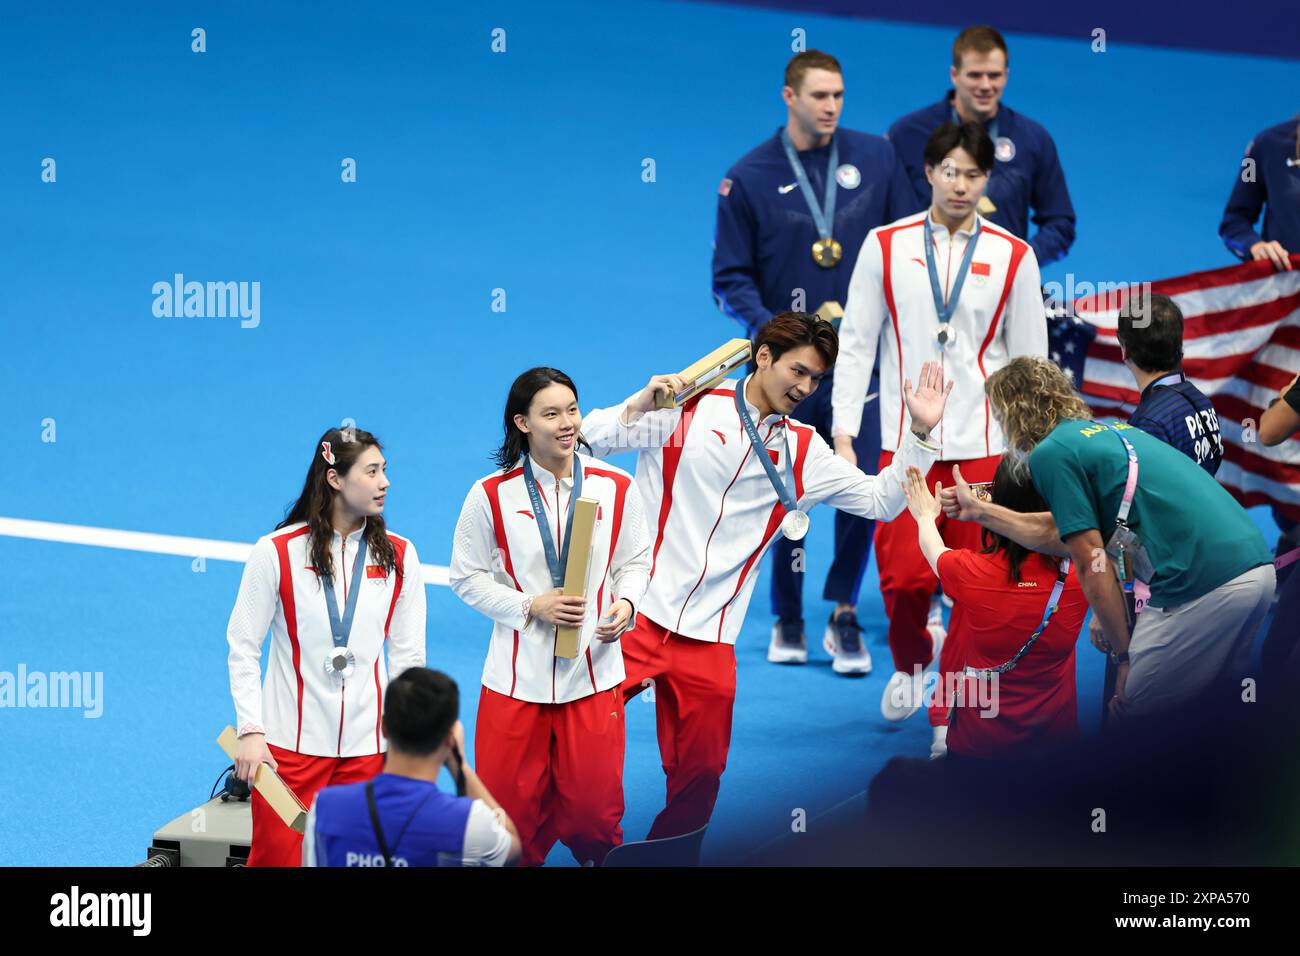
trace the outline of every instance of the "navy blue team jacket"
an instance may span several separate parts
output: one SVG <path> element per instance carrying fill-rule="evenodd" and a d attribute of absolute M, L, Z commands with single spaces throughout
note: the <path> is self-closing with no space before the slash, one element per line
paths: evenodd
<path fill-rule="evenodd" d="M 1247 147 L 1245 157 L 1255 160 L 1252 182 L 1243 181 L 1243 170 L 1240 166 L 1218 233 L 1230 251 L 1243 260 L 1249 260 L 1251 246 L 1261 241 L 1278 241 L 1290 254 L 1300 253 L 1300 144 L 1296 118 L 1260 132 Z M 1256 232 L 1254 227 L 1262 211 L 1264 215 L 1262 234 Z"/>
<path fill-rule="evenodd" d="M 1030 243 L 1041 268 L 1064 257 L 1075 239 L 1076 217 L 1053 139 L 1041 125 L 1000 103 L 997 114 L 998 136 L 1012 141 L 1012 156 L 997 159 L 985 193 L 997 211 L 984 217 Z M 905 165 L 918 195 L 929 205 L 932 190 L 924 175 L 924 150 L 930 136 L 942 124 L 953 119 L 952 90 L 943 100 L 897 119 L 887 134 Z M 1032 222 L 1038 229 L 1032 238 L 1028 235 L 1031 207 L 1034 212 Z"/>
<path fill-rule="evenodd" d="M 836 131 L 839 169 L 833 237 L 842 244 L 843 258 L 833 269 L 816 265 L 810 248 L 821 237 L 781 144 L 780 131 L 740 159 L 727 173 L 719 189 L 713 261 L 713 294 L 720 309 L 738 321 L 749 338 L 775 313 L 794 310 L 794 289 L 804 290 L 802 311 L 811 312 L 830 299 L 845 305 L 850 278 L 863 241 L 870 230 L 921 210 L 924 206 L 915 194 L 891 144 L 882 137 L 842 128 Z M 823 205 L 830 145 L 798 152 L 814 192 L 818 209 Z"/>
<path fill-rule="evenodd" d="M 1163 385 L 1158 384 L 1160 380 L 1152 381 L 1142 392 L 1139 403 L 1129 419 L 1129 423 L 1187 455 L 1211 475 L 1216 473 L 1223 459 L 1223 445 L 1216 411 L 1211 401 L 1192 383 L 1184 378 L 1180 382 Z"/>

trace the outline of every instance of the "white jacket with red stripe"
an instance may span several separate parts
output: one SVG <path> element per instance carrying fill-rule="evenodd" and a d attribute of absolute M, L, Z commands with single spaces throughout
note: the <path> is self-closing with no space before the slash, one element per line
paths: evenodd
<path fill-rule="evenodd" d="M 360 587 L 348 644 L 356 659 L 354 675 L 338 683 L 325 672 L 325 662 L 334 647 L 323 584 L 311 565 L 309 527 L 300 522 L 260 538 L 250 551 L 228 627 L 230 685 L 236 711 L 238 733 L 264 730 L 268 744 L 313 756 L 354 757 L 386 752 L 387 744 L 380 727 L 384 691 L 391 676 L 425 663 L 426 603 L 420 563 L 413 543 L 388 531 L 401 572 L 386 575 L 368 551 L 360 581 L 352 580 L 353 567 L 365 526 L 345 538 L 333 532 L 334 598 L 342 619 L 348 594 Z M 272 633 L 264 688 L 261 681 L 261 647 L 269 626 Z M 389 645 L 390 664 L 384 662 L 385 643 Z"/>
<path fill-rule="evenodd" d="M 667 630 L 698 640 L 735 644 L 758 575 L 760 558 L 778 534 L 785 510 L 744 430 L 735 405 L 736 380 L 728 380 L 692 399 L 681 408 L 650 411 L 627 426 L 622 421 L 625 404 L 586 413 L 581 434 L 599 454 L 639 450 L 636 479 L 645 501 L 653 541 L 651 582 L 639 611 Z M 906 507 L 900 479 L 910 463 L 926 473 L 937 457 L 910 434 L 892 465 L 878 476 L 868 475 L 836 455 L 812 427 L 773 413 L 760 421 L 757 408 L 746 402 L 765 448 L 785 480 L 787 430 L 799 511 L 810 511 L 818 502 L 872 519 L 891 520 Z"/>
<path fill-rule="evenodd" d="M 980 217 L 981 231 L 951 324 L 957 335 L 946 349 L 936 340 L 939 324 L 925 256 L 923 223 L 929 212 L 916 214 L 870 231 L 856 261 L 840 330 L 840 350 L 834 373 L 833 434 L 857 435 L 878 347 L 880 351 L 880 404 L 882 447 L 893 452 L 905 435 L 903 389 L 905 377 L 914 383 L 924 361 L 941 361 L 946 380 L 954 382 L 943 417 L 933 435 L 943 460 L 965 460 L 999 455 L 1006 442 L 988 406 L 983 387 L 987 377 L 1020 355 L 1047 356 L 1048 335 L 1037 261 L 1030 245 Z M 932 222 L 936 265 L 946 299 L 972 233 L 960 230 L 951 242 L 947 228 Z"/>
<path fill-rule="evenodd" d="M 599 501 L 587 590 L 587 608 L 576 659 L 555 656 L 556 627 L 524 613 L 524 600 L 554 589 L 521 465 L 479 479 L 466 497 L 456 528 L 449 577 L 452 590 L 461 600 L 494 622 L 482 679 L 485 687 L 513 698 L 536 703 L 565 703 L 616 687 L 625 676 L 620 644 L 595 638 L 596 625 L 616 600 L 627 599 L 638 611 L 649 579 L 649 551 L 641 496 L 629 473 L 579 454 L 583 477 L 581 496 Z M 557 559 L 563 552 L 563 518 L 567 518 L 573 490 L 573 477 L 559 478 L 531 459 Z"/>

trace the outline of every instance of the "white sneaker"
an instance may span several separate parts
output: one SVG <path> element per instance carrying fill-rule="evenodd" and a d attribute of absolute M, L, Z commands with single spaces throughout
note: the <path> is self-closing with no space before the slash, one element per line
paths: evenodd
<path fill-rule="evenodd" d="M 891 677 L 885 686 L 881 701 L 881 712 L 885 719 L 894 722 L 901 721 L 913 715 L 921 708 L 923 701 L 923 676 L 919 671 L 911 674 L 897 670 Z"/>
<path fill-rule="evenodd" d="M 931 636 L 933 641 L 933 647 L 931 659 L 926 669 L 936 668 L 939 664 L 941 652 L 946 638 L 946 630 L 941 623 L 927 623 L 927 630 Z"/>
<path fill-rule="evenodd" d="M 939 759 L 947 754 L 946 734 L 948 730 L 947 726 L 937 726 L 933 728 L 933 738 L 930 750 L 930 760 Z"/>
<path fill-rule="evenodd" d="M 807 642 L 802 621 L 790 623 L 779 621 L 773 623 L 767 658 L 770 662 L 788 664 L 803 664 L 807 662 Z"/>
<path fill-rule="evenodd" d="M 824 634 L 823 647 L 833 658 L 833 671 L 838 674 L 853 675 L 868 675 L 872 669 L 872 661 L 862 637 L 862 630 L 853 611 L 847 610 L 831 617 Z"/>

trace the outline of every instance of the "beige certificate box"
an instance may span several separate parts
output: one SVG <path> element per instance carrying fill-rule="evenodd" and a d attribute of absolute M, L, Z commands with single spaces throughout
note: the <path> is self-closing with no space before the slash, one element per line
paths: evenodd
<path fill-rule="evenodd" d="M 564 596 L 586 596 L 587 583 L 591 560 L 596 518 L 599 504 L 597 500 L 583 497 L 575 502 L 563 591 Z M 555 656 L 571 659 L 577 657 L 580 641 L 580 628 L 557 627 Z"/>
<path fill-rule="evenodd" d="M 267 802 L 287 826 L 299 833 L 304 833 L 308 809 L 268 764 L 259 764 L 254 776 L 253 787 Z M 217 743 L 232 761 L 236 758 L 238 747 L 238 738 L 234 728 L 228 725 L 217 739 Z"/>
<path fill-rule="evenodd" d="M 828 300 L 818 307 L 815 314 L 819 316 L 822 320 L 831 323 L 834 328 L 838 331 L 840 323 L 844 314 L 842 306 L 836 301 L 832 300 Z"/>
<path fill-rule="evenodd" d="M 753 344 L 747 339 L 736 337 L 679 373 L 688 385 L 686 390 L 670 398 L 660 393 L 657 398 L 657 408 L 679 407 L 691 398 L 711 387 L 749 360 Z"/>

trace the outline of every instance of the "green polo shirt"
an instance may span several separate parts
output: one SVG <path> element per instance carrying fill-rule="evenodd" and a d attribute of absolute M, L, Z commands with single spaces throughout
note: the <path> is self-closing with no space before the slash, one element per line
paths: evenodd
<path fill-rule="evenodd" d="M 1270 563 L 1272 555 L 1251 518 L 1222 485 L 1188 457 L 1137 427 L 1111 422 L 1135 448 L 1139 466 L 1137 487 L 1128 519 L 1129 526 L 1138 536 L 1154 566 L 1150 605 L 1174 608 L 1204 595 L 1250 569 Z M 1113 431 L 1085 420 L 1064 420 L 1030 454 L 1029 465 L 1033 482 L 1048 502 L 1062 540 L 1087 529 L 1098 529 L 1105 543 L 1112 534 L 1128 476 L 1128 457 L 1123 443 Z"/>

